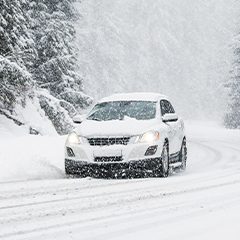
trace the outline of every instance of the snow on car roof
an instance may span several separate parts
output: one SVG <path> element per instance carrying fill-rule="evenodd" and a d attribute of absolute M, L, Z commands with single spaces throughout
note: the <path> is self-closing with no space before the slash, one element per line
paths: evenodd
<path fill-rule="evenodd" d="M 140 101 L 156 101 L 160 98 L 166 99 L 168 98 L 164 95 L 158 94 L 159 93 L 142 92 L 139 92 L 135 93 L 125 93 L 115 94 L 108 97 L 106 97 L 100 100 L 99 102 L 117 101 L 135 100 Z"/>

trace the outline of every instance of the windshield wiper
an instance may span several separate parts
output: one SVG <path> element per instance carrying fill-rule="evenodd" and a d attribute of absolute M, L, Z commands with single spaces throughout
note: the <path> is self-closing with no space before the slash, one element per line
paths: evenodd
<path fill-rule="evenodd" d="M 101 121 L 103 121 L 101 119 L 94 117 L 87 120 Z"/>

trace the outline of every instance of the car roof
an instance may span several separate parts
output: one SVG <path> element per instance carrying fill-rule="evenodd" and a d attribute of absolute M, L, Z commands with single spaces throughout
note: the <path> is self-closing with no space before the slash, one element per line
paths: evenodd
<path fill-rule="evenodd" d="M 106 97 L 100 100 L 99 102 L 120 101 L 135 101 L 158 101 L 158 99 L 168 99 L 166 96 L 161 94 L 148 92 L 136 92 L 134 93 L 124 93 L 114 94 L 108 97 Z"/>

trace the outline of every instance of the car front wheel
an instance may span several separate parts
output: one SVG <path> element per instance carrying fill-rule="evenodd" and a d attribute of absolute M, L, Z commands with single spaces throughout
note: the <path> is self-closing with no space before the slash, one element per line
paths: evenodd
<path fill-rule="evenodd" d="M 160 169 L 161 177 L 167 177 L 169 173 L 169 154 L 168 145 L 166 142 L 163 147 L 162 153 L 161 156 L 161 164 Z"/>

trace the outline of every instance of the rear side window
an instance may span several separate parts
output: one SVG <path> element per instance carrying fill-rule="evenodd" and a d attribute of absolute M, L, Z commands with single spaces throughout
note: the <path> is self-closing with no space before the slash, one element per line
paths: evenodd
<path fill-rule="evenodd" d="M 161 100 L 160 103 L 161 113 L 163 117 L 165 114 L 171 113 L 175 113 L 175 111 L 173 107 L 169 101 L 165 100 Z"/>

